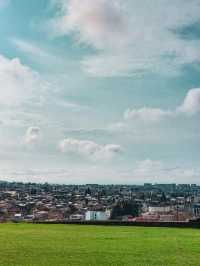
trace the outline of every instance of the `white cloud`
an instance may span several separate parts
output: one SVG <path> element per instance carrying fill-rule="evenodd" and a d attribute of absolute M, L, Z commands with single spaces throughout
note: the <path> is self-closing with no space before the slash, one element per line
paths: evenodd
<path fill-rule="evenodd" d="M 64 35 L 73 33 L 78 41 L 90 45 L 99 51 L 94 55 L 88 56 L 81 61 L 83 67 L 90 75 L 105 76 L 141 74 L 148 71 L 168 74 L 177 73 L 186 64 L 196 63 L 200 61 L 199 40 L 191 40 L 182 38 L 175 31 L 199 21 L 200 17 L 200 7 L 199 0 L 175 0 L 171 2 L 164 0 L 156 0 L 152 2 L 145 0 L 138 1 L 136 0 L 127 1 L 117 0 L 56 0 L 58 10 L 56 18 L 51 20 L 49 29 L 59 35 Z"/>
<path fill-rule="evenodd" d="M 42 93 L 42 91 L 46 86 L 45 82 L 42 82 L 39 76 L 39 74 L 28 67 L 22 64 L 19 58 L 9 59 L 0 54 L 0 81 L 1 87 L 0 100 L 0 104 L 9 106 L 18 105 L 34 97 L 34 94 L 36 90 Z"/>
<path fill-rule="evenodd" d="M 61 7 L 61 12 L 60 17 L 58 17 L 54 20 L 51 21 L 51 25 L 54 29 L 55 33 L 63 35 L 67 34 L 70 32 L 77 32 L 79 41 L 86 43 L 100 49 L 112 45 L 117 40 L 116 46 L 120 44 L 120 42 L 124 42 L 124 39 L 119 37 L 124 33 L 125 29 L 125 22 L 126 18 L 121 9 L 120 2 L 113 0 L 108 1 L 106 0 L 94 0 L 96 1 L 86 0 L 82 1 L 78 0 L 70 0 L 68 1 L 57 1 Z"/>
<path fill-rule="evenodd" d="M 140 120 L 144 122 L 158 122 L 167 117 L 172 115 L 173 114 L 169 111 L 167 111 L 157 108 L 151 108 L 143 107 L 145 108 L 137 109 L 131 109 L 133 110 L 128 109 L 125 111 L 124 116 L 125 119 L 130 120 L 128 119 L 135 120 Z"/>
<path fill-rule="evenodd" d="M 119 145 L 111 144 L 104 145 L 100 145 L 92 141 L 86 140 L 81 140 L 70 138 L 69 138 L 62 140 L 59 144 L 59 148 L 61 152 L 66 153 L 73 153 L 88 157 L 88 158 L 95 159 L 101 159 L 106 160 L 111 159 L 116 155 L 120 153 L 121 153 L 121 148 Z"/>
<path fill-rule="evenodd" d="M 7 127 L 11 127 L 22 128 L 27 127 L 31 124 L 38 124 L 42 125 L 47 124 L 46 118 L 43 114 L 34 112 L 32 110 L 32 112 L 24 110 L 21 107 L 17 108 L 16 109 L 15 107 L 11 109 L 11 108 L 3 110 L 0 111 L 0 119 L 2 122 L 3 126 Z"/>
<path fill-rule="evenodd" d="M 162 171 L 163 167 L 163 163 L 159 161 L 154 161 L 149 159 L 145 159 L 147 160 L 137 162 L 134 170 L 134 174 L 143 177 L 153 177 Z"/>
<path fill-rule="evenodd" d="M 177 112 L 180 112 L 185 113 L 191 115 L 193 115 L 199 112 L 200 112 L 200 88 L 194 88 L 196 89 L 191 89 L 187 94 L 182 105 L 181 106 L 177 108 Z"/>
<path fill-rule="evenodd" d="M 142 184 L 146 182 L 157 183 L 195 183 L 199 184 L 200 170 L 195 168 L 173 167 L 169 167 L 169 165 L 160 161 L 146 159 L 146 160 L 135 163 L 135 167 L 130 169 L 125 169 L 120 167 L 114 168 L 109 166 L 105 167 L 101 165 L 92 164 L 88 165 L 72 165 L 66 169 L 66 168 L 59 169 L 52 167 L 49 168 L 35 169 L 21 167 L 16 169 L 17 170 L 12 170 L 9 168 L 0 169 L 0 175 L 2 180 L 19 181 L 30 182 L 30 180 L 36 182 L 42 182 L 74 184 L 84 184 L 88 183 L 109 184 Z"/>
<path fill-rule="evenodd" d="M 165 110 L 157 108 L 151 108 L 145 107 L 138 109 L 127 109 L 124 113 L 124 120 L 140 121 L 152 123 L 153 122 L 159 122 L 164 119 L 168 118 L 172 118 L 182 114 L 183 115 L 194 115 L 200 112 L 200 88 L 195 88 L 197 89 L 193 89 L 189 90 L 182 104 L 173 110 Z"/>
<path fill-rule="evenodd" d="M 28 144 L 34 144 L 38 142 L 40 138 L 41 134 L 41 131 L 39 127 L 29 127 L 26 132 L 25 137 L 25 143 Z"/>
<path fill-rule="evenodd" d="M 133 177 L 138 179 L 136 180 L 140 180 L 140 183 L 149 182 L 161 182 L 159 183 L 167 182 L 180 183 L 184 182 L 186 183 L 190 183 L 191 181 L 195 183 L 199 183 L 199 179 L 200 173 L 198 169 L 186 168 L 177 166 L 175 167 L 169 167 L 169 165 L 160 161 L 153 160 L 149 159 L 145 159 L 147 160 L 139 161 L 135 164 L 135 168 L 132 173 Z"/>

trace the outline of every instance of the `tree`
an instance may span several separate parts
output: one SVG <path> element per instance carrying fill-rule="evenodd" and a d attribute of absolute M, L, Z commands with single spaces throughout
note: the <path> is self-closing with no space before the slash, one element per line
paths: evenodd
<path fill-rule="evenodd" d="M 122 202 L 118 202 L 113 208 L 111 214 L 111 219 L 117 219 L 125 215 L 130 215 L 134 217 L 137 217 L 139 214 L 139 205 L 136 203 L 132 201 L 120 201 Z"/>

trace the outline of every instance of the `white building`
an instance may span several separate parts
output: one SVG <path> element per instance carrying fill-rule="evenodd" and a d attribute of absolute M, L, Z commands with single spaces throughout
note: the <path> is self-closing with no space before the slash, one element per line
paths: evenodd
<path fill-rule="evenodd" d="M 147 210 L 151 213 L 166 213 L 171 211 L 171 207 L 169 206 L 149 206 L 149 210 Z"/>
<path fill-rule="evenodd" d="M 70 215 L 70 220 L 75 221 L 79 221 L 84 220 L 84 215 L 80 214 L 74 214 Z"/>
<path fill-rule="evenodd" d="M 17 213 L 16 215 L 15 213 L 13 220 L 17 222 L 19 222 L 23 220 L 23 217 L 21 213 Z"/>
<path fill-rule="evenodd" d="M 110 211 L 87 211 L 85 215 L 85 220 L 88 221 L 101 221 L 108 220 L 110 217 Z"/>
<path fill-rule="evenodd" d="M 200 196 L 195 196 L 194 199 L 194 203 L 200 203 Z"/>

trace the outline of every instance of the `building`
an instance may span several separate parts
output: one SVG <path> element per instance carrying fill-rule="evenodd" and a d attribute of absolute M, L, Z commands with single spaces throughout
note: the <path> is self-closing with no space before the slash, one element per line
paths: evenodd
<path fill-rule="evenodd" d="M 143 213 L 142 215 L 133 219 L 133 221 L 140 222 L 155 222 L 157 221 L 158 223 L 159 219 L 159 215 L 154 213 L 155 214 L 149 213 Z"/>
<path fill-rule="evenodd" d="M 84 220 L 85 216 L 84 218 L 84 215 L 80 214 L 74 214 L 70 215 L 69 219 L 72 221 L 79 221 Z"/>
<path fill-rule="evenodd" d="M 34 219 L 41 221 L 48 220 L 48 212 L 46 211 L 38 211 L 34 213 Z"/>
<path fill-rule="evenodd" d="M 200 203 L 196 204 L 194 204 L 193 207 L 193 215 L 196 217 L 200 217 Z"/>
<path fill-rule="evenodd" d="M 176 221 L 176 215 L 172 213 L 173 214 L 163 214 L 159 216 L 159 221 L 162 222 L 169 222 Z"/>
<path fill-rule="evenodd" d="M 171 207 L 169 206 L 149 206 L 148 212 L 151 213 L 167 213 L 171 211 Z"/>
<path fill-rule="evenodd" d="M 110 217 L 110 212 L 106 211 L 87 211 L 85 214 L 85 220 L 88 221 L 101 221 L 108 220 Z"/>
<path fill-rule="evenodd" d="M 13 221 L 18 222 L 19 222 L 23 221 L 23 217 L 21 213 L 16 213 L 13 218 Z"/>

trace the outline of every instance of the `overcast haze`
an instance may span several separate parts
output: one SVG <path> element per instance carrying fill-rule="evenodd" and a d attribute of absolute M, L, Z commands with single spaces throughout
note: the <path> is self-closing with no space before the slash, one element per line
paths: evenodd
<path fill-rule="evenodd" d="M 200 0 L 153 0 L 32 0 L 0 0 L 0 175 L 0 179 L 7 180 L 60 183 L 120 183 L 137 184 L 147 182 L 170 183 L 200 183 L 200 14 Z"/>

